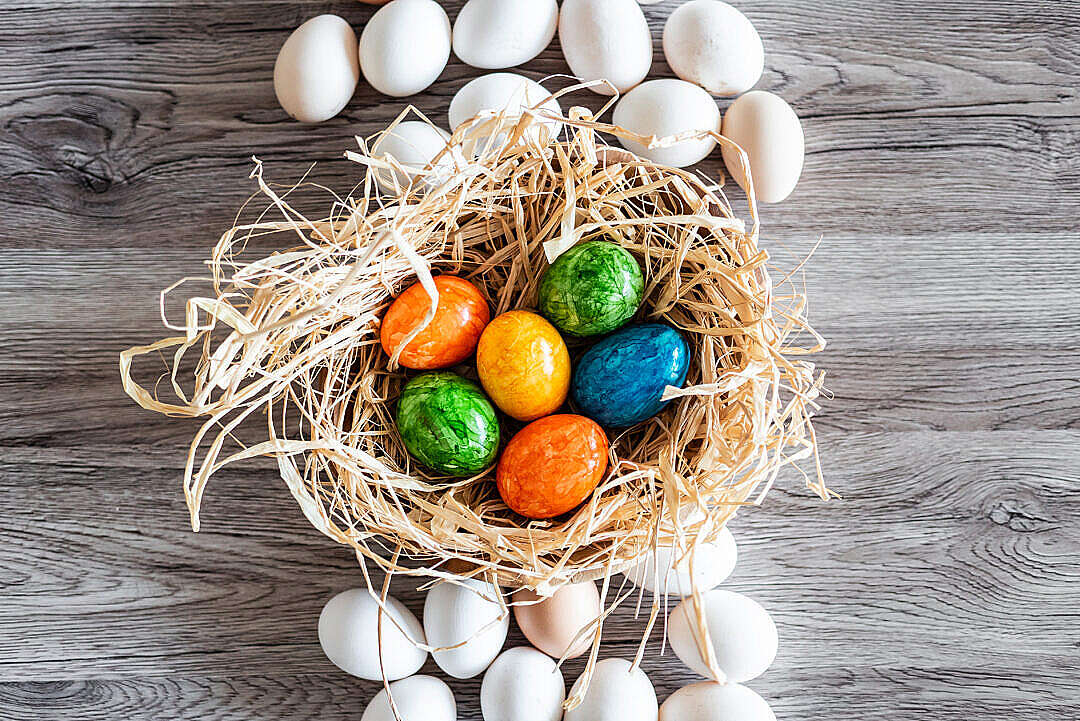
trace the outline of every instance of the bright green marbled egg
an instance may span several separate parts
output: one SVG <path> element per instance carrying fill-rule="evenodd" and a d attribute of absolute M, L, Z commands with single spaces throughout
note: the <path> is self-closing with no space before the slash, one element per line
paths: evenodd
<path fill-rule="evenodd" d="M 573 247 L 558 257 L 541 279 L 539 290 L 539 307 L 541 314 L 560 330 L 568 335 L 582 337 L 603 334 L 618 329 L 634 316 L 643 299 L 644 281 L 642 271 L 636 259 L 622 246 L 606 241 L 589 241 Z"/>
<path fill-rule="evenodd" d="M 425 466 L 440 473 L 456 476 L 468 476 L 483 470 L 494 461 L 500 436 L 499 425 L 494 408 L 478 385 L 449 371 L 420 374 L 406 384 L 399 400 L 396 420 L 401 437 L 409 454 Z"/>

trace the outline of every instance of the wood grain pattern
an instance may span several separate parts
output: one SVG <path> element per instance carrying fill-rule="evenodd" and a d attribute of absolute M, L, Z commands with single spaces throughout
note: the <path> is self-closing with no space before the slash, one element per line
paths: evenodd
<path fill-rule="evenodd" d="M 806 121 L 807 169 L 793 197 L 763 211 L 765 241 L 779 269 L 791 268 L 823 238 L 798 280 L 812 295 L 811 317 L 831 343 L 819 360 L 834 395 L 818 418 L 824 463 L 842 501 L 821 505 L 791 475 L 733 524 L 742 557 L 730 587 L 753 594 L 775 614 L 783 640 L 775 666 L 752 684 L 784 719 L 934 719 L 977 721 L 1023 716 L 1064 721 L 1080 717 L 1080 335 L 1076 217 L 1080 194 L 1080 6 L 1062 0 L 939 2 L 748 0 L 739 4 L 764 35 L 768 65 L 760 86 L 783 94 Z M 319 650 L 313 626 L 328 596 L 360 582 L 353 558 L 306 525 L 269 462 L 234 468 L 214 483 L 206 499 L 203 533 L 189 532 L 179 481 L 191 425 L 150 416 L 123 398 L 115 369 L 119 349 L 160 335 L 156 292 L 180 276 L 199 274 L 202 255 L 250 193 L 251 154 L 265 160 L 268 176 L 289 183 L 318 161 L 313 178 L 342 190 L 356 180 L 356 168 L 339 159 L 354 134 L 371 135 L 405 105 L 361 86 L 341 117 L 317 127 L 291 123 L 274 101 L 270 75 L 276 50 L 292 28 L 318 12 L 338 12 L 359 27 L 373 10 L 358 3 L 272 0 L 36 2 L 0 7 L 0 219 L 0 390 L 0 649 L 0 721 L 32 719 L 356 719 L 378 686 L 336 672 Z M 454 90 L 480 73 L 453 60 L 435 86 L 408 101 L 442 121 Z M 694 679 L 670 653 L 661 656 L 658 630 L 644 662 L 661 698 Z M 630 655 L 640 621 L 625 607 L 609 622 L 603 655 Z M 478 680 L 453 683 L 462 721 L 479 721 Z M 657 40 L 671 1 L 645 7 L 656 39 L 653 76 L 670 76 Z M 537 79 L 567 71 L 556 42 L 524 71 Z M 417 612 L 423 597 L 400 579 L 393 591 Z M 723 171 L 718 155 L 700 166 L 714 178 Z M 578 660 L 564 669 L 570 683 L 582 668 Z M 587 92 L 574 102 L 599 106 Z M 452 18 L 462 3 L 444 2 Z"/>

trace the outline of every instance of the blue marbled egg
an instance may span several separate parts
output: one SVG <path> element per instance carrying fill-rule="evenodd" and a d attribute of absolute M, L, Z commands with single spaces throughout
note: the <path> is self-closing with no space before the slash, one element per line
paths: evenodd
<path fill-rule="evenodd" d="M 573 401 L 581 412 L 605 427 L 622 428 L 639 423 L 657 414 L 667 404 L 660 400 L 666 385 L 681 387 L 686 379 L 689 363 L 689 349 L 683 336 L 673 328 L 658 324 L 639 324 L 626 327 L 608 336 L 590 348 L 581 358 L 574 370 L 571 391 Z"/>

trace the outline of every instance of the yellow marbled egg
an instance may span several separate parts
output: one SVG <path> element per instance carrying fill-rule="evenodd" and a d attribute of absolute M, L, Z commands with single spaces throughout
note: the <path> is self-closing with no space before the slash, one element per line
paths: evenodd
<path fill-rule="evenodd" d="M 501 314 L 488 324 L 481 335 L 477 349 L 477 368 L 483 388 L 498 407 L 509 416 L 522 421 L 529 421 L 553 413 L 566 401 L 570 380 L 570 358 L 565 343 L 553 325 L 536 313 L 517 310 Z"/>

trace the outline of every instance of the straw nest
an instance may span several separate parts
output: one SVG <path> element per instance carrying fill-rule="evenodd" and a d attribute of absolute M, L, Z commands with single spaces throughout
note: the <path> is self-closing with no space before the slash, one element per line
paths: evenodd
<path fill-rule="evenodd" d="M 631 593 L 611 589 L 611 574 L 669 542 L 683 552 L 712 539 L 741 505 L 758 502 L 783 467 L 804 461 L 806 484 L 824 498 L 828 493 L 821 480 L 811 419 L 822 380 L 805 356 L 824 346 L 805 321 L 803 295 L 785 279 L 783 295 L 771 283 L 767 253 L 758 247 L 758 220 L 751 189 L 749 227 L 733 213 L 719 186 L 691 172 L 663 167 L 604 144 L 598 131 L 657 145 L 680 140 L 648 138 L 597 121 L 583 108 L 574 108 L 563 118 L 537 108 L 515 117 L 486 113 L 459 127 L 436 162 L 395 194 L 378 193 L 374 175 L 402 170 L 395 161 L 372 157 L 364 140 L 346 157 L 365 166 L 363 179 L 348 197 L 333 197 L 327 215 L 314 221 L 289 204 L 289 193 L 266 183 L 258 160 L 252 173 L 268 206 L 254 222 L 238 223 L 220 238 L 207 262 L 212 292 L 189 299 L 177 335 L 121 353 L 124 388 L 143 407 L 166 414 L 204 419 L 191 443 L 183 484 L 195 531 L 207 481 L 226 465 L 258 456 L 271 457 L 306 517 L 317 529 L 388 572 L 449 579 L 456 573 L 485 574 L 507 591 L 528 587 L 544 595 L 573 580 L 604 578 L 605 613 L 585 632 L 596 634 L 590 666 L 594 663 L 604 616 Z M 379 320 L 397 293 L 418 280 L 433 293 L 432 273 L 462 274 L 482 289 L 494 315 L 515 308 L 536 308 L 537 283 L 552 258 L 581 240 L 601 237 L 619 242 L 639 259 L 646 276 L 646 300 L 638 316 L 680 328 L 692 351 L 686 386 L 666 391 L 673 401 L 658 417 L 611 436 L 609 473 L 590 498 L 573 513 L 547 521 L 530 521 L 506 509 L 495 489 L 493 468 L 467 479 L 437 477 L 410 460 L 394 427 L 393 407 L 406 375 L 379 345 Z M 167 359 L 171 403 L 133 379 L 132 361 L 150 353 Z M 264 425 L 261 442 L 246 444 L 236 439 L 240 425 Z M 270 241 L 279 250 L 256 258 L 248 247 Z M 504 422 L 504 442 L 520 427 Z M 561 123 L 560 140 L 549 142 L 555 122 Z M 657 615 L 655 599 L 645 637 Z"/>

